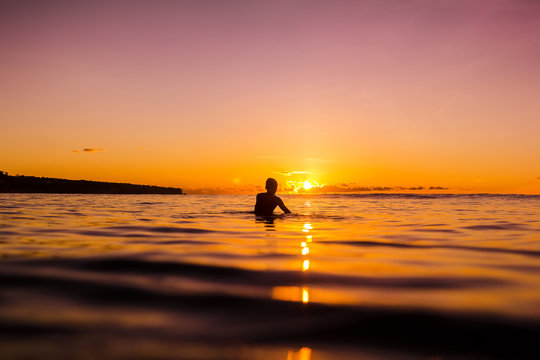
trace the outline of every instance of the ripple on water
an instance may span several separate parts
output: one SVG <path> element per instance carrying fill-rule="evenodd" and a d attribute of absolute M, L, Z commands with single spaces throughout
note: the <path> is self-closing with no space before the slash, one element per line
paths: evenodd
<path fill-rule="evenodd" d="M 465 229 L 481 231 L 486 230 L 531 230 L 529 226 L 530 225 L 525 224 L 509 223 L 505 224 L 497 224 L 475 225 L 462 227 Z"/>
<path fill-rule="evenodd" d="M 369 241 L 319 241 L 322 243 L 337 244 L 364 247 L 388 247 L 406 249 L 443 249 L 493 253 L 520 255 L 534 257 L 540 257 L 540 251 L 535 250 L 517 249 L 498 248 L 492 247 L 463 246 L 455 245 L 438 245 L 434 244 L 430 245 L 405 243 Z"/>
<path fill-rule="evenodd" d="M 215 232 L 212 230 L 197 228 L 171 227 L 165 226 L 138 226 L 132 225 L 134 226 L 115 226 L 107 227 L 106 229 L 122 231 L 143 231 L 155 233 L 191 233 L 195 234 L 208 233 Z"/>

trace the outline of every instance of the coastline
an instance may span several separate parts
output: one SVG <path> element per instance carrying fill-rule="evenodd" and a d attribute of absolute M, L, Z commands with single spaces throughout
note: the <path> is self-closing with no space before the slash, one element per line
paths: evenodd
<path fill-rule="evenodd" d="M 152 185 L 144 185 L 125 183 L 108 182 L 85 180 L 73 180 L 54 178 L 27 176 L 12 176 L 2 171 L 0 174 L 0 193 L 36 193 L 79 194 L 151 194 L 174 195 L 180 195 L 184 194 L 181 188 L 169 187 L 164 187 Z"/>

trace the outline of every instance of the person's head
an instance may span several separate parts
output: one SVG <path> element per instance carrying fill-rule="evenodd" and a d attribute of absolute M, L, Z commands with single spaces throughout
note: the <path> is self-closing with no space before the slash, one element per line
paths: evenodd
<path fill-rule="evenodd" d="M 275 194 L 277 190 L 278 184 L 276 180 L 272 178 L 268 178 L 266 181 L 266 185 L 265 187 L 268 193 Z"/>

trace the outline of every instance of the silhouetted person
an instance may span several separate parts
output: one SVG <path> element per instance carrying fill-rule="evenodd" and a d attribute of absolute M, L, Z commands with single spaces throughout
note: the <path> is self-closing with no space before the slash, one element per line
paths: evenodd
<path fill-rule="evenodd" d="M 276 180 L 272 178 L 268 178 L 266 181 L 266 185 L 265 187 L 267 191 L 266 193 L 261 193 L 257 194 L 256 199 L 255 209 L 254 211 L 256 215 L 272 215 L 275 208 L 279 206 L 284 213 L 290 213 L 291 211 L 284 205 L 283 201 L 279 197 L 275 195 L 278 185 Z"/>

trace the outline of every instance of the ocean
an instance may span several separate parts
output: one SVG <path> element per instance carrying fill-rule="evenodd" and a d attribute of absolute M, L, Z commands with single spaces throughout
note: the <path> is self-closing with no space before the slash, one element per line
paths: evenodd
<path fill-rule="evenodd" d="M 0 194 L 0 359 L 278 359 L 289 360 L 362 359 L 475 359 L 540 357 L 540 196 L 514 195 L 443 195 L 395 194 L 281 195 L 292 214 L 263 218 L 253 215 L 254 196 L 17 194 Z"/>

